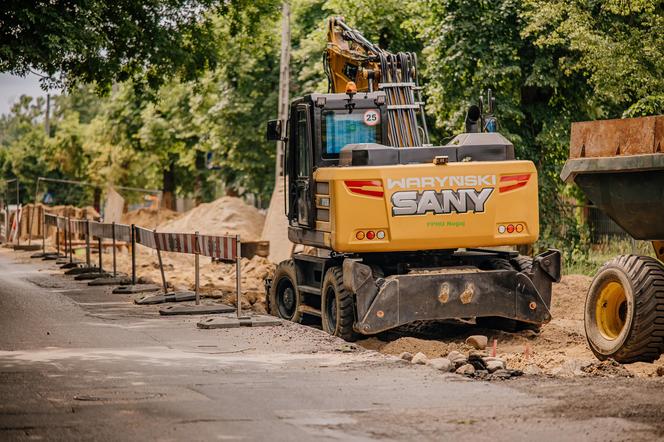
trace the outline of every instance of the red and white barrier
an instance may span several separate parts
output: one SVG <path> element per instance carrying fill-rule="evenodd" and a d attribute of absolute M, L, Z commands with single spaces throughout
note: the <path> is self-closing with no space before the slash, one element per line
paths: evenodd
<path fill-rule="evenodd" d="M 197 247 L 196 236 L 195 234 L 175 233 L 159 233 L 155 232 L 154 235 L 157 250 L 180 253 L 194 254 L 198 252 Z"/>
<path fill-rule="evenodd" d="M 235 236 L 219 236 L 199 235 L 199 246 L 200 254 L 210 257 L 226 261 L 233 261 L 239 256 L 239 239 Z"/>

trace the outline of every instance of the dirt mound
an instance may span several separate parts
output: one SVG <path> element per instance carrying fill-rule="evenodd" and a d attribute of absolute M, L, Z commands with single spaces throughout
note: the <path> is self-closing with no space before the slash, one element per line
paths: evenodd
<path fill-rule="evenodd" d="M 632 377 L 634 376 L 624 365 L 620 364 L 614 360 L 610 359 L 608 360 L 595 362 L 581 369 L 581 370 L 589 375 L 607 377 Z"/>
<path fill-rule="evenodd" d="M 233 234 L 240 234 L 243 241 L 252 241 L 260 239 L 265 217 L 259 210 L 247 204 L 239 198 L 231 197 L 223 197 L 213 202 L 200 205 L 181 216 L 159 225 L 157 230 L 168 232 L 193 232 L 197 231 L 201 234 L 216 235 Z"/>
<path fill-rule="evenodd" d="M 465 344 L 465 338 L 471 334 L 485 334 L 491 344 L 495 338 L 497 342 L 497 354 L 506 361 L 509 368 L 527 371 L 535 370 L 543 375 L 558 376 L 596 376 L 600 377 L 647 376 L 658 376 L 657 367 L 664 367 L 664 358 L 652 364 L 637 363 L 624 366 L 613 361 L 598 362 L 587 345 L 583 323 L 585 296 L 592 280 L 590 276 L 578 275 L 568 275 L 563 277 L 561 283 L 553 285 L 552 304 L 551 309 L 553 317 L 550 323 L 544 325 L 539 333 L 528 330 L 516 333 L 511 333 L 488 329 L 481 329 L 471 325 L 463 324 L 452 327 L 442 324 L 434 326 L 434 334 L 430 328 L 425 331 L 433 336 L 424 339 L 397 333 L 384 340 L 375 337 L 358 342 L 362 347 L 397 356 L 403 352 L 417 353 L 421 352 L 430 358 L 444 356 L 454 350 L 467 354 L 469 349 Z M 660 372 L 664 373 L 664 368 L 660 368 Z"/>
<path fill-rule="evenodd" d="M 130 225 L 131 223 L 145 228 L 152 229 L 156 228 L 161 224 L 171 221 L 178 218 L 183 215 L 168 209 L 159 209 L 141 208 L 124 214 L 123 214 L 121 223 Z"/>
<path fill-rule="evenodd" d="M 402 337 L 393 341 L 385 342 L 377 338 L 370 338 L 361 342 L 361 345 L 366 348 L 378 351 L 383 353 L 397 356 L 404 352 L 409 352 L 414 354 L 420 352 L 424 354 L 429 358 L 434 358 L 446 356 L 452 351 L 468 352 L 473 348 L 461 342 L 422 339 L 413 337 Z"/>

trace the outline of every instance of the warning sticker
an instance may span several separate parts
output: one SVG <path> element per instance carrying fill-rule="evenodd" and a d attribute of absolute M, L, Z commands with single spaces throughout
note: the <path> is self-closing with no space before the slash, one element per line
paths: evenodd
<path fill-rule="evenodd" d="M 376 110 L 367 110 L 364 114 L 363 119 L 364 123 L 368 126 L 374 126 L 380 123 L 380 115 L 378 111 Z"/>

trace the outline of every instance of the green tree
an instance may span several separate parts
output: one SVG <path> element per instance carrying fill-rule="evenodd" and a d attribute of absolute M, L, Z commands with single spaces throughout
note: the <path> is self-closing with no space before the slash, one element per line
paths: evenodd
<path fill-rule="evenodd" d="M 577 243 L 583 238 L 568 202 L 569 192 L 563 185 L 558 175 L 567 154 L 570 122 L 598 117 L 597 103 L 592 99 L 592 90 L 582 72 L 566 70 L 560 67 L 570 52 L 566 47 L 545 47 L 535 44 L 535 39 L 526 31 L 528 24 L 524 2 L 520 0 L 478 1 L 464 0 L 431 0 L 419 3 L 419 13 L 415 14 L 409 24 L 414 29 L 418 29 L 424 46 L 423 55 L 426 61 L 425 72 L 429 99 L 428 104 L 435 118 L 437 126 L 448 136 L 462 132 L 466 109 L 487 89 L 492 89 L 498 100 L 499 130 L 514 143 L 518 158 L 533 160 L 538 167 L 540 190 L 540 209 L 543 245 L 555 244 L 564 237 L 568 242 Z"/>
<path fill-rule="evenodd" d="M 66 0 L 26 2 L 17 0 L 6 0 L 0 8 L 0 70 L 23 75 L 34 69 L 43 72 L 52 79 L 61 74 L 64 81 L 70 88 L 75 82 L 96 83 L 101 90 L 108 91 L 112 83 L 136 77 L 146 78 L 152 87 L 177 74 L 184 78 L 195 78 L 209 68 L 214 68 L 219 62 L 216 49 L 212 21 L 216 15 L 226 15 L 232 22 L 234 33 L 253 29 L 255 18 L 276 7 L 275 0 L 119 0 L 112 2 L 100 0 Z"/>
<path fill-rule="evenodd" d="M 602 107 L 602 116 L 612 118 L 623 116 L 651 115 L 664 113 L 664 31 L 664 3 L 660 0 L 646 0 L 628 1 L 616 0 L 585 2 L 566 0 L 547 1 L 537 0 L 526 0 L 523 17 L 528 22 L 523 31 L 524 37 L 532 39 L 536 47 L 566 53 L 565 57 L 560 59 L 559 69 L 567 74 L 577 72 L 584 75 L 593 91 L 593 101 Z"/>

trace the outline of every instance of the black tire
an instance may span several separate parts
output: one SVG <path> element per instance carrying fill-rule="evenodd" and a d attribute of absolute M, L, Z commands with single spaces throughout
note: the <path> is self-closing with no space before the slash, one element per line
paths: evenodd
<path fill-rule="evenodd" d="M 504 331 L 512 333 L 527 330 L 531 330 L 539 332 L 540 326 L 512 319 L 492 316 L 493 317 L 480 317 L 476 318 L 476 323 L 479 327 Z M 479 267 L 482 270 L 515 270 L 519 272 L 524 272 L 528 273 L 532 270 L 533 258 L 523 255 L 519 255 L 511 259 L 495 257 L 486 260 L 481 263 Z"/>
<path fill-rule="evenodd" d="M 651 362 L 657 359 L 664 351 L 664 266 L 654 258 L 630 255 L 616 257 L 604 265 L 595 275 L 586 297 L 584 321 L 587 340 L 592 351 L 601 361 L 610 358 L 622 363 L 628 363 L 640 361 Z"/>
<path fill-rule="evenodd" d="M 494 257 L 492 258 L 488 258 L 480 263 L 479 268 L 482 270 L 514 270 L 514 268 L 510 262 L 507 258 Z"/>
<path fill-rule="evenodd" d="M 518 255 L 510 260 L 510 262 L 514 269 L 520 272 L 530 273 L 532 271 L 533 263 L 533 258 L 529 256 L 522 255 Z"/>
<path fill-rule="evenodd" d="M 342 272 L 342 266 L 336 266 L 328 269 L 324 277 L 322 286 L 321 309 L 322 329 L 332 335 L 337 336 L 347 341 L 354 341 L 358 338 L 358 334 L 354 332 L 353 327 L 355 320 L 355 302 L 353 294 L 346 289 L 343 283 Z"/>
<path fill-rule="evenodd" d="M 302 314 L 299 310 L 301 302 L 301 298 L 297 284 L 297 275 L 293 259 L 280 262 L 275 271 L 271 288 L 269 294 L 269 304 L 270 314 L 297 323 L 301 322 L 302 318 Z"/>

